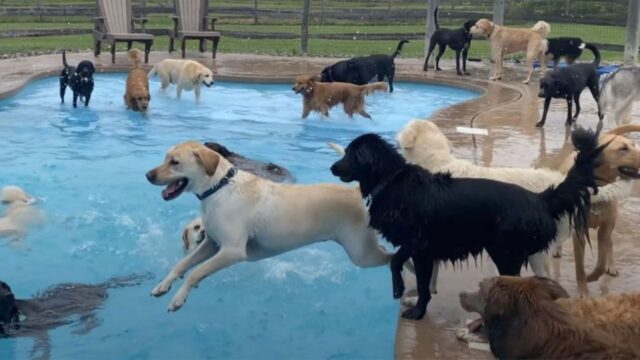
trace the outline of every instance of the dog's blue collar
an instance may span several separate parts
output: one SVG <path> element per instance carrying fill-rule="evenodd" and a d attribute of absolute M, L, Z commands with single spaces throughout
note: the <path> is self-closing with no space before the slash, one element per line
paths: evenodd
<path fill-rule="evenodd" d="M 229 183 L 232 177 L 236 175 L 237 171 L 236 167 L 231 167 L 222 179 L 216 184 L 212 187 L 201 194 L 196 194 L 196 197 L 201 201 L 212 195 Z"/>

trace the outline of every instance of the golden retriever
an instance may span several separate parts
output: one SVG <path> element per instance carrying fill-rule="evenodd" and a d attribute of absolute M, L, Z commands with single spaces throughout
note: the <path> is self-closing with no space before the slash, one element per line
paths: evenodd
<path fill-rule="evenodd" d="M 166 59 L 155 65 L 149 73 L 149 77 L 157 74 L 160 78 L 162 91 L 165 92 L 167 87 L 171 84 L 176 84 L 176 96 L 179 100 L 183 90 L 189 91 L 194 90 L 196 102 L 200 100 L 201 86 L 211 87 L 214 84 L 213 73 L 209 68 L 193 60 Z"/>
<path fill-rule="evenodd" d="M 376 232 L 369 227 L 369 218 L 358 189 L 332 184 L 299 185 L 276 183 L 238 169 L 218 153 L 195 141 L 190 141 L 172 147 L 167 153 L 163 164 L 147 172 L 146 177 L 150 183 L 166 187 L 162 192 L 163 199 L 168 201 L 176 198 L 184 192 L 194 193 L 201 202 L 202 217 L 207 239 L 177 264 L 169 273 L 152 291 L 152 295 L 160 296 L 169 291 L 174 281 L 196 265 L 201 264 L 189 274 L 169 305 L 169 311 L 175 311 L 183 306 L 191 289 L 206 277 L 222 269 L 243 261 L 254 261 L 270 257 L 323 240 L 333 239 L 343 247 L 354 264 L 363 268 L 388 264 L 390 256 L 379 243 Z"/>
<path fill-rule="evenodd" d="M 44 214 L 33 204 L 37 201 L 22 189 L 16 186 L 5 186 L 0 192 L 0 202 L 7 206 L 4 216 L 0 218 L 0 238 L 6 238 L 11 246 L 16 247 L 23 246 L 22 241 L 26 237 L 29 227 L 41 225 L 44 221 Z"/>
<path fill-rule="evenodd" d="M 142 69 L 141 65 L 143 52 L 138 49 L 131 49 L 128 53 L 130 61 L 132 62 L 132 67 L 127 78 L 126 87 L 124 98 L 125 105 L 130 109 L 136 111 L 147 111 L 150 99 L 149 88 L 149 81 L 146 71 Z"/>
<path fill-rule="evenodd" d="M 545 38 L 550 31 L 550 25 L 543 21 L 539 21 L 531 28 L 527 29 L 511 28 L 498 25 L 487 19 L 482 18 L 471 28 L 471 34 L 487 37 L 490 41 L 493 61 L 495 59 L 495 68 L 494 75 L 489 79 L 494 80 L 502 79 L 503 73 L 503 61 L 505 55 L 522 51 L 526 51 L 526 60 L 528 68 L 528 77 L 522 82 L 527 85 L 531 79 L 533 71 L 533 62 L 536 58 L 540 63 L 543 76 L 546 72 L 545 53 L 548 47 L 548 44 Z"/>
<path fill-rule="evenodd" d="M 612 235 L 617 219 L 619 201 L 625 197 L 620 197 L 618 193 L 606 191 L 606 186 L 599 191 L 596 197 L 601 198 L 609 197 L 608 201 L 593 202 L 589 222 L 590 228 L 597 229 L 598 241 L 598 255 L 596 267 L 592 273 L 587 276 L 584 269 L 584 257 L 585 243 L 584 239 L 578 238 L 574 235 L 573 240 L 577 282 L 579 293 L 585 297 L 589 293 L 587 283 L 598 280 L 602 274 L 606 273 L 612 276 L 617 276 L 618 272 L 614 265 Z M 640 178 L 640 151 L 630 139 L 622 135 L 627 133 L 640 131 L 640 125 L 626 125 L 611 130 L 599 138 L 599 144 L 609 144 L 603 153 L 601 165 L 595 171 L 600 184 L 606 184 L 612 182 L 621 177 L 636 179 Z M 575 153 L 571 153 L 561 165 L 560 170 L 566 173 L 573 163 Z"/>
<path fill-rule="evenodd" d="M 525 278 L 501 276 L 483 280 L 479 285 L 479 290 L 475 292 L 460 292 L 460 303 L 465 310 L 481 314 L 489 339 L 491 351 L 498 359 L 638 359 L 640 355 L 640 294 L 614 295 L 592 300 L 570 299 L 566 291 L 557 283 L 549 279 L 534 277 Z"/>
<path fill-rule="evenodd" d="M 371 117 L 364 109 L 365 106 L 364 97 L 369 94 L 376 91 L 388 92 L 388 85 L 383 82 L 378 82 L 361 86 L 348 83 L 337 82 L 327 83 L 323 83 L 318 80 L 316 76 L 302 75 L 296 78 L 295 83 L 292 89 L 295 93 L 303 95 L 303 109 L 302 118 L 307 118 L 311 111 L 315 111 L 326 117 L 329 116 L 328 110 L 342 102 L 345 111 L 351 119 L 356 112 L 369 120 Z"/>
<path fill-rule="evenodd" d="M 186 253 L 191 252 L 196 249 L 198 245 L 206 239 L 206 235 L 202 219 L 201 217 L 198 217 L 185 226 L 182 236 L 183 246 Z"/>

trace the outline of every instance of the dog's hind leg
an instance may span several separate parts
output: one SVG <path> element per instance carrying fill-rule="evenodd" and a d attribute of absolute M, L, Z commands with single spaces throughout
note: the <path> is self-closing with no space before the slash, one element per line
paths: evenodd
<path fill-rule="evenodd" d="M 431 296 L 429 284 L 431 279 L 435 260 L 432 254 L 429 250 L 415 254 L 412 257 L 416 273 L 416 281 L 418 293 L 418 302 L 415 306 L 406 310 L 401 314 L 403 318 L 414 320 L 419 320 L 423 318 L 426 312 L 427 306 L 431 299 Z"/>
<path fill-rule="evenodd" d="M 78 93 L 74 91 L 73 94 L 73 107 L 76 108 L 77 108 L 77 102 L 79 95 Z"/>
<path fill-rule="evenodd" d="M 363 109 L 359 111 L 359 114 L 366 118 L 371 119 L 372 119 L 371 115 L 367 113 L 367 112 Z"/>
<path fill-rule="evenodd" d="M 158 297 L 163 295 L 170 290 L 171 286 L 176 279 L 183 276 L 186 272 L 194 266 L 204 261 L 214 255 L 218 251 L 218 247 L 213 241 L 205 240 L 197 247 L 195 251 L 191 253 L 179 261 L 171 270 L 164 280 L 157 285 L 151 292 L 151 295 Z"/>
<path fill-rule="evenodd" d="M 456 62 L 456 71 L 458 76 L 462 76 L 463 74 L 460 68 L 460 61 L 461 51 L 456 50 L 455 54 Z"/>
<path fill-rule="evenodd" d="M 470 44 L 468 43 L 466 43 L 462 51 L 462 58 L 463 74 L 466 75 L 471 75 L 467 70 L 467 66 L 466 68 L 467 62 L 468 52 Z"/>
<path fill-rule="evenodd" d="M 187 278 L 176 294 L 174 296 L 169 306 L 169 311 L 177 311 L 183 306 L 192 288 L 196 287 L 203 279 L 220 270 L 247 259 L 246 250 L 244 247 L 222 247 L 214 256 L 208 259 L 198 266 Z"/>
<path fill-rule="evenodd" d="M 429 60 L 435 48 L 436 44 L 436 42 L 434 41 L 430 41 L 428 52 L 423 66 L 423 71 L 428 71 L 428 66 Z"/>
<path fill-rule="evenodd" d="M 619 273 L 615 264 L 613 253 L 613 241 L 611 238 L 609 242 L 609 249 L 607 255 L 607 261 L 606 274 L 610 276 L 615 277 L 619 276 Z"/>
<path fill-rule="evenodd" d="M 567 103 L 567 115 L 566 124 L 564 125 L 568 126 L 571 125 L 572 121 L 572 99 L 570 94 L 566 99 Z"/>
<path fill-rule="evenodd" d="M 578 93 L 574 95 L 574 101 L 576 106 L 576 110 L 574 115 L 573 118 L 573 122 L 576 122 L 580 113 L 581 108 L 580 105 L 580 93 Z"/>
<path fill-rule="evenodd" d="M 439 67 L 439 63 L 440 59 L 443 55 L 446 49 L 446 45 L 444 44 L 439 44 L 439 50 L 437 55 L 436 56 L 436 71 L 441 71 L 443 70 Z"/>
<path fill-rule="evenodd" d="M 546 97 L 544 102 L 543 113 L 541 120 L 536 124 L 536 127 L 543 127 L 546 121 L 547 114 L 549 109 L 551 98 L 552 97 Z"/>
<path fill-rule="evenodd" d="M 589 85 L 589 89 L 597 105 L 597 112 L 599 119 L 599 121 L 602 121 L 604 117 L 601 107 L 599 99 L 600 99 L 600 95 L 599 86 L 597 81 L 592 81 Z"/>
<path fill-rule="evenodd" d="M 89 105 L 89 102 L 91 97 L 91 93 L 89 94 L 85 97 L 85 107 Z"/>
<path fill-rule="evenodd" d="M 60 93 L 61 103 L 64 103 L 64 100 L 66 89 L 68 85 L 68 74 L 66 69 L 64 70 L 63 70 L 60 76 Z"/>

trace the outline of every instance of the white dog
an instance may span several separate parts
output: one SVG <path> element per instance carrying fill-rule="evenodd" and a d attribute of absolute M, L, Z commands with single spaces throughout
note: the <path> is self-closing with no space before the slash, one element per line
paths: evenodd
<path fill-rule="evenodd" d="M 480 178 L 490 179 L 515 184 L 533 192 L 541 192 L 553 185 L 559 184 L 566 177 L 564 173 L 547 169 L 492 167 L 479 166 L 465 160 L 457 159 L 453 154 L 449 141 L 433 122 L 422 120 L 411 120 L 397 135 L 397 141 L 407 161 L 420 166 L 432 172 L 450 172 L 453 177 Z M 592 196 L 592 204 L 626 199 L 630 194 L 632 189 L 632 181 L 620 181 L 600 187 L 597 195 Z M 545 252 L 540 252 L 529 256 L 529 263 L 534 273 L 538 276 L 549 277 L 549 255 Z M 558 232 L 556 243 L 550 248 L 559 248 L 564 241 L 571 236 L 571 225 L 567 216 L 558 221 Z M 437 272 L 437 267 L 432 278 L 431 290 L 436 290 Z"/>
<path fill-rule="evenodd" d="M 5 213 L 4 217 L 0 218 L 0 238 L 7 238 L 11 246 L 19 246 L 26 236 L 28 228 L 35 225 L 40 225 L 44 220 L 44 216 L 40 210 L 32 205 L 37 201 L 33 197 L 29 195 L 23 190 L 16 186 L 6 186 L 0 192 L 0 203 L 7 205 L 7 209 Z"/>
<path fill-rule="evenodd" d="M 183 90 L 190 91 L 195 90 L 196 102 L 200 97 L 200 92 L 201 84 L 210 87 L 214 84 L 213 73 L 209 68 L 195 61 L 191 60 L 165 59 L 152 68 L 148 75 L 150 77 L 156 74 L 160 77 L 163 93 L 170 84 L 176 84 L 176 95 L 179 100 Z"/>
<path fill-rule="evenodd" d="M 601 117 L 607 113 L 610 122 L 613 121 L 618 126 L 631 123 L 631 112 L 634 102 L 640 100 L 640 67 L 636 66 L 630 66 L 620 68 L 601 80 L 601 87 L 599 103 L 602 112 Z"/>
<path fill-rule="evenodd" d="M 199 143 L 191 141 L 175 146 L 168 151 L 163 164 L 147 173 L 147 178 L 153 185 L 167 185 L 161 194 L 165 200 L 172 200 L 185 191 L 194 193 L 201 201 L 201 208 L 207 239 L 175 266 L 163 281 L 153 289 L 152 295 L 160 296 L 169 291 L 173 282 L 193 267 L 200 264 L 187 278 L 170 303 L 169 310 L 174 312 L 183 306 L 191 289 L 206 277 L 222 269 L 243 261 L 254 261 L 270 257 L 319 241 L 334 239 L 343 247 L 354 264 L 363 267 L 379 266 L 389 263 L 390 256 L 379 243 L 376 232 L 368 227 L 369 217 L 358 190 L 334 184 L 299 185 L 275 183 L 237 169 L 222 156 Z"/>
<path fill-rule="evenodd" d="M 189 253 L 196 249 L 199 244 L 203 242 L 206 238 L 206 234 L 203 223 L 202 218 L 198 217 L 185 226 L 182 237 L 183 244 L 185 252 Z"/>

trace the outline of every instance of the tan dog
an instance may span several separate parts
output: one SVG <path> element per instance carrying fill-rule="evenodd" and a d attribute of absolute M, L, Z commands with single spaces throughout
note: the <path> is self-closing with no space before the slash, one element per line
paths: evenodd
<path fill-rule="evenodd" d="M 206 235 L 202 219 L 203 218 L 199 217 L 190 222 L 184 229 L 183 232 L 182 239 L 185 252 L 189 253 L 196 249 L 198 245 L 206 239 Z"/>
<path fill-rule="evenodd" d="M 149 81 L 146 71 L 141 68 L 141 64 L 143 52 L 137 49 L 131 49 L 128 53 L 130 61 L 132 62 L 132 67 L 127 78 L 126 87 L 126 91 L 124 97 L 124 101 L 127 108 L 137 111 L 146 111 L 148 108 L 150 99 L 149 88 Z"/>
<path fill-rule="evenodd" d="M 483 280 L 479 285 L 478 292 L 460 292 L 460 303 L 465 310 L 481 314 L 488 334 L 492 354 L 501 359 L 638 359 L 640 355 L 640 295 L 612 295 L 595 300 L 569 299 L 566 291 L 557 283 L 549 279 L 532 277 L 526 278 L 501 276 Z"/>
<path fill-rule="evenodd" d="M 44 214 L 33 204 L 37 201 L 18 186 L 6 186 L 0 192 L 0 202 L 8 207 L 3 217 L 0 217 L 0 238 L 7 238 L 11 246 L 16 247 L 22 246 L 22 241 L 26 237 L 29 227 L 41 225 L 44 221 Z"/>
<path fill-rule="evenodd" d="M 546 72 L 545 53 L 547 51 L 548 45 L 545 38 L 550 31 L 550 25 L 543 21 L 537 22 L 532 28 L 526 29 L 510 28 L 498 25 L 487 19 L 479 19 L 471 29 L 471 33 L 477 35 L 489 38 L 491 44 L 492 56 L 495 61 L 495 68 L 494 75 L 489 79 L 494 80 L 502 79 L 503 73 L 503 61 L 505 55 L 522 51 L 526 51 L 526 60 L 528 68 L 528 77 L 522 82 L 527 85 L 531 79 L 533 71 L 533 62 L 536 58 L 540 63 L 543 76 Z"/>
<path fill-rule="evenodd" d="M 311 76 L 301 75 L 296 78 L 295 83 L 292 89 L 295 93 L 303 95 L 303 109 L 302 118 L 307 118 L 311 111 L 315 111 L 326 117 L 329 116 L 329 109 L 341 103 L 343 104 L 344 110 L 352 119 L 353 114 L 357 113 L 367 118 L 372 118 L 364 109 L 365 106 L 364 97 L 375 91 L 388 91 L 388 85 L 383 82 L 378 82 L 361 86 L 348 83 L 335 82 L 329 83 L 323 83 L 318 80 L 316 76 Z"/>
<path fill-rule="evenodd" d="M 149 74 L 150 77 L 156 74 L 160 77 L 162 91 L 165 92 L 167 87 L 171 84 L 176 84 L 176 96 L 179 100 L 183 90 L 189 91 L 194 90 L 196 102 L 200 100 L 201 86 L 211 87 L 214 84 L 213 73 L 210 69 L 194 60 L 165 59 L 153 67 Z"/>
<path fill-rule="evenodd" d="M 617 219 L 620 196 L 600 191 L 597 196 L 601 197 L 610 196 L 610 201 L 592 203 L 589 222 L 590 228 L 597 229 L 598 241 L 598 257 L 596 267 L 592 273 L 586 276 L 584 268 L 584 258 L 585 240 L 574 237 L 573 240 L 577 282 L 580 295 L 588 295 L 587 282 L 597 281 L 602 274 L 606 273 L 612 276 L 617 276 L 618 272 L 614 265 L 612 235 Z M 616 128 L 601 136 L 599 140 L 600 144 L 610 143 L 603 153 L 602 163 L 596 170 L 596 175 L 599 180 L 599 184 L 611 183 L 621 176 L 634 179 L 640 178 L 640 151 L 630 139 L 621 135 L 628 133 L 640 131 L 640 125 L 627 125 Z M 562 164 L 560 170 L 566 173 L 573 162 L 576 153 L 572 153 Z"/>
<path fill-rule="evenodd" d="M 173 200 L 185 192 L 193 192 L 201 202 L 202 217 L 207 237 L 195 250 L 177 263 L 164 280 L 153 289 L 152 295 L 160 296 L 169 291 L 173 282 L 194 266 L 201 264 L 189 274 L 169 305 L 169 311 L 175 311 L 183 306 L 191 289 L 196 286 L 206 277 L 222 269 L 243 261 L 254 261 L 270 257 L 307 245 L 324 240 L 333 239 L 344 248 L 354 264 L 363 267 L 379 266 L 389 263 L 390 255 L 379 245 L 376 232 L 369 227 L 369 218 L 358 189 L 332 184 L 297 185 L 272 182 L 236 168 L 221 155 L 199 143 L 191 141 L 172 147 L 167 153 L 163 164 L 148 172 L 146 176 L 151 184 L 166 186 L 162 193 L 164 200 Z"/>

